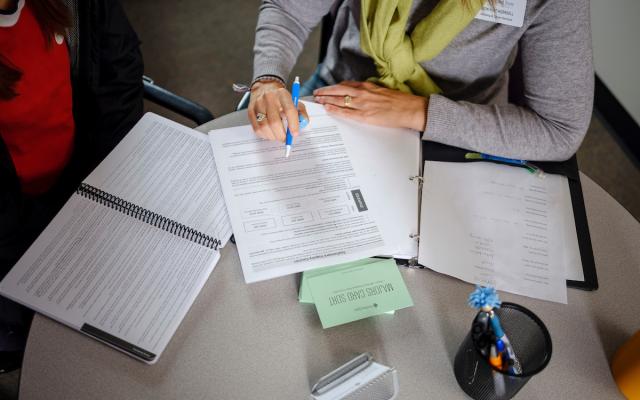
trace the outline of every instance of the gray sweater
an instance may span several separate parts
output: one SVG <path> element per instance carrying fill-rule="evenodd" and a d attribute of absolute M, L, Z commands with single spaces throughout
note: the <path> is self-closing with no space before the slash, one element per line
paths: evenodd
<path fill-rule="evenodd" d="M 533 160 L 564 160 L 576 153 L 589 125 L 592 109 L 594 82 L 590 28 L 589 0 L 527 0 L 524 23 L 521 28 L 474 19 L 435 59 L 421 64 L 442 90 L 442 94 L 430 96 L 427 127 L 422 138 L 500 156 Z M 286 81 L 310 32 L 331 9 L 334 0 L 263 0 L 257 25 L 254 52 L 254 78 L 264 75 L 276 75 Z M 330 84 L 346 80 L 364 80 L 377 74 L 372 60 L 359 47 L 360 0 L 344 0 L 337 10 L 335 24 L 320 75 Z M 518 105 L 508 102 L 509 71 L 519 52 L 522 68 L 522 81 L 518 83 Z M 434 7 L 438 0 L 414 0 L 408 32 Z"/>

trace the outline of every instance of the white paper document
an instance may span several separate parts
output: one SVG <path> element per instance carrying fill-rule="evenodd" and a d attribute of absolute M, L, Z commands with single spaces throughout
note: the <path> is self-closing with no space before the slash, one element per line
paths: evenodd
<path fill-rule="evenodd" d="M 549 175 L 541 179 L 524 169 L 487 163 L 451 163 L 426 161 L 424 168 L 424 183 L 422 197 L 419 263 L 431 269 L 453 276 L 468 282 L 491 286 L 509 292 L 567 304 L 566 274 L 567 262 L 571 257 L 571 246 L 567 246 L 566 214 L 571 208 L 566 177 Z"/>
<path fill-rule="evenodd" d="M 214 268 L 220 256 L 218 248 L 231 235 L 231 228 L 207 136 L 148 112 L 109 155 L 79 187 L 48 226 L 0 283 L 0 294 L 76 329 L 147 363 L 156 362 Z"/>
<path fill-rule="evenodd" d="M 153 358 L 143 360 L 151 363 L 157 360 L 212 271 L 219 257 L 219 252 L 151 225 L 138 219 L 75 193 L 50 224 L 0 284 L 0 294 L 78 330 L 83 330 L 88 325 L 125 342 L 124 347 L 115 347 L 134 356 L 140 352 L 154 354 Z"/>
<path fill-rule="evenodd" d="M 297 137 L 290 158 L 284 159 L 284 147 L 282 143 L 263 140 L 255 136 L 250 126 L 245 126 L 211 131 L 209 135 L 231 220 L 246 281 L 253 282 L 386 253 L 385 242 L 376 211 L 371 206 L 369 192 L 355 170 L 341 133 L 332 117 L 315 117 L 310 127 Z"/>
<path fill-rule="evenodd" d="M 111 194 L 171 219 L 196 230 L 219 239 L 224 247 L 231 234 L 231 227 L 210 146 L 206 135 L 167 119 L 148 112 L 119 144 L 84 181 L 89 184 Z"/>
<path fill-rule="evenodd" d="M 336 125 L 341 132 L 351 155 L 352 162 L 369 194 L 370 203 L 378 210 L 382 211 L 379 216 L 382 229 L 385 233 L 390 253 L 378 255 L 392 256 L 401 259 L 416 257 L 418 249 L 418 227 L 420 180 L 419 182 L 421 159 L 421 141 L 419 132 L 404 129 L 377 127 L 341 119 L 336 119 Z"/>
<path fill-rule="evenodd" d="M 329 116 L 322 105 L 316 103 L 304 102 L 311 121 L 311 128 L 317 124 L 335 124 L 348 150 L 351 160 L 360 180 L 367 189 L 369 202 L 375 210 L 382 210 L 378 215 L 378 220 L 387 242 L 388 254 L 379 254 L 379 256 L 392 256 L 399 259 L 408 259 L 418 256 L 418 240 L 420 181 L 416 177 L 420 176 L 422 142 L 419 132 L 408 129 L 373 126 L 346 119 Z"/>

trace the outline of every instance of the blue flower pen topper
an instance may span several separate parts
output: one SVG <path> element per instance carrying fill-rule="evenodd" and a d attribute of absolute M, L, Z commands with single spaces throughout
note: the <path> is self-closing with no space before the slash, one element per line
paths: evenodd
<path fill-rule="evenodd" d="M 475 290 L 470 294 L 468 300 L 468 304 L 473 308 L 479 309 L 485 312 L 491 312 L 495 308 L 500 308 L 501 302 L 495 289 L 491 287 L 483 287 L 477 285 Z"/>

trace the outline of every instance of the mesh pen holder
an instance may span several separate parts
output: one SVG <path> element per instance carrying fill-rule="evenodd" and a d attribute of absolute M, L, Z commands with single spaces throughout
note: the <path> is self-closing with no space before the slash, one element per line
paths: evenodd
<path fill-rule="evenodd" d="M 493 310 L 500 320 L 503 329 L 507 336 L 517 358 L 522 372 L 517 374 L 493 367 L 482 353 L 472 334 L 473 329 L 469 332 L 459 348 L 454 360 L 454 374 L 461 388 L 472 398 L 478 400 L 497 400 L 510 399 L 515 396 L 528 380 L 546 367 L 551 357 L 552 349 L 552 343 L 548 330 L 540 319 L 528 309 L 516 304 L 504 302 L 499 309 Z"/>

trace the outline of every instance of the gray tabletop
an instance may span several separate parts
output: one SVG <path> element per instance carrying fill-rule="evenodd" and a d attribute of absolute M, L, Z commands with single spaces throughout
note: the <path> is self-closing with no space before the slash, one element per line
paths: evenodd
<path fill-rule="evenodd" d="M 452 364 L 456 349 L 466 334 L 475 312 L 464 303 L 473 286 L 428 270 L 402 269 L 402 274 L 416 305 L 392 315 L 384 315 L 325 330 L 321 326 L 313 305 L 299 304 L 297 298 L 299 276 L 289 276 L 249 285 L 245 285 L 237 252 L 232 243 L 222 250 L 220 261 L 157 364 L 148 366 L 40 315 L 34 318 L 23 364 L 20 399 L 307 399 L 312 384 L 321 376 L 360 352 L 371 351 L 377 360 L 398 370 L 401 399 L 451 399 L 466 398 L 454 379 Z M 600 288 L 594 292 L 569 289 L 568 306 L 502 293 L 502 300 L 521 304 L 535 312 L 547 325 L 553 340 L 553 356 L 547 368 L 528 382 L 517 397 L 524 399 L 598 399 L 621 398 L 610 373 L 608 361 L 617 347 L 640 328 L 640 223 L 590 179 L 582 174 L 582 182 Z M 223 117 L 201 127 L 201 131 L 246 123 L 246 114 L 242 112 Z"/>

